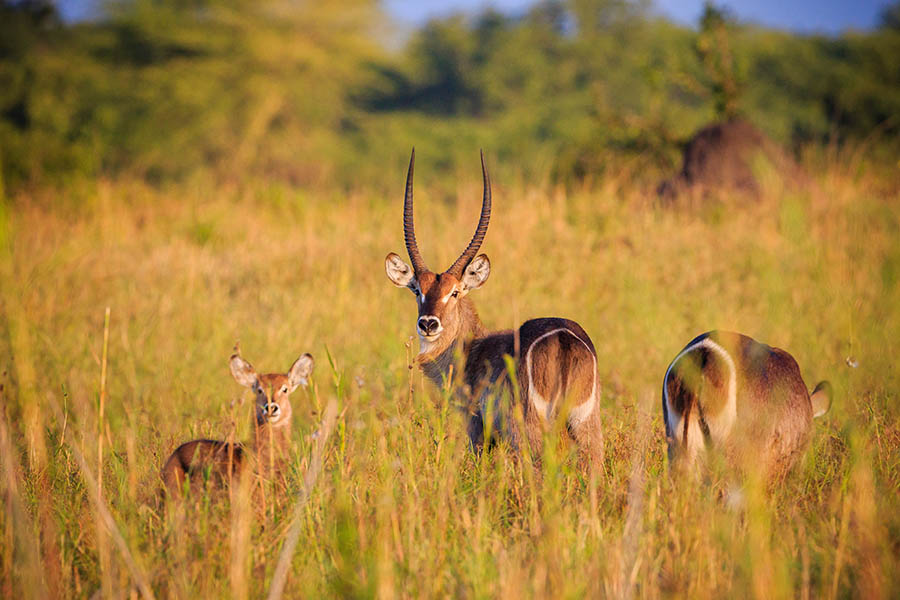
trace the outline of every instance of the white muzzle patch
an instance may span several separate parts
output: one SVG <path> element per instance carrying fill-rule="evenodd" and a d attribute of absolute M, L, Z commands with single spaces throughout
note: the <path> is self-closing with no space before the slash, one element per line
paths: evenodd
<path fill-rule="evenodd" d="M 266 419 L 270 424 L 274 424 L 278 422 L 282 416 L 282 412 L 279 404 L 271 402 L 265 405 L 265 409 Z"/>

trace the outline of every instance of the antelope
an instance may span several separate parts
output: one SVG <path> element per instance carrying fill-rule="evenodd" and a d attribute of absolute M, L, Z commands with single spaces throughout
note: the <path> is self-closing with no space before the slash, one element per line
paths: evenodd
<path fill-rule="evenodd" d="M 718 448 L 735 466 L 758 469 L 769 484 L 781 479 L 795 464 L 809 442 L 813 418 L 823 416 L 831 406 L 832 387 L 828 381 L 819 382 L 812 393 L 808 392 L 796 360 L 786 351 L 768 346 L 742 334 L 722 331 L 711 331 L 695 337 L 672 361 L 665 373 L 662 390 L 662 406 L 670 466 L 691 465 L 709 450 Z"/>
<path fill-rule="evenodd" d="M 272 476 L 281 470 L 288 456 L 291 437 L 291 425 L 292 409 L 289 397 L 300 385 L 306 386 L 314 365 L 311 354 L 304 354 L 297 359 L 286 373 L 274 373 L 259 375 L 252 366 L 237 352 L 230 357 L 229 365 L 232 376 L 240 385 L 252 389 L 255 395 L 254 439 L 250 448 L 242 444 L 208 439 L 197 439 L 181 444 L 168 458 L 162 470 L 162 478 L 167 492 L 175 496 L 183 490 L 185 480 L 189 478 L 193 490 L 207 477 L 216 484 L 223 484 L 247 471 L 254 460 L 261 470 Z"/>
<path fill-rule="evenodd" d="M 480 218 L 474 236 L 457 260 L 445 271 L 437 274 L 427 268 L 416 242 L 413 214 L 413 180 L 415 153 L 413 148 L 409 164 L 404 202 L 403 223 L 405 243 L 411 266 L 393 252 L 386 255 L 385 264 L 387 276 L 396 286 L 410 289 L 416 298 L 418 310 L 416 325 L 420 349 L 416 361 L 426 376 L 439 387 L 447 381 L 456 356 L 463 362 L 463 387 L 457 391 L 467 409 L 467 432 L 473 450 L 480 452 L 485 442 L 485 417 L 493 415 L 487 433 L 489 442 L 496 437 L 505 437 L 517 448 L 522 437 L 516 423 L 523 418 L 525 437 L 533 451 L 540 447 L 543 431 L 559 418 L 563 418 L 569 437 L 575 441 L 581 454 L 595 466 L 602 466 L 603 443 L 598 402 L 600 391 L 596 353 L 590 337 L 577 322 L 561 318 L 539 318 L 526 321 L 516 330 L 489 331 L 484 326 L 468 294 L 484 285 L 492 267 L 486 254 L 477 255 L 487 232 L 491 214 L 491 187 L 482 151 L 483 198 Z M 519 395 L 514 393 L 505 362 L 504 356 L 513 357 Z"/>

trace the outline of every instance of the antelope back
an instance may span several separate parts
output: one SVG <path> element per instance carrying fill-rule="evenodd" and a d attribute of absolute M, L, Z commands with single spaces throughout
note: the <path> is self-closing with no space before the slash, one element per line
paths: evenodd
<path fill-rule="evenodd" d="M 525 418 L 526 435 L 536 444 L 551 420 L 562 417 L 569 432 L 593 460 L 602 460 L 602 435 L 597 407 L 600 389 L 596 355 L 592 341 L 585 331 L 574 321 L 558 318 L 542 318 L 527 321 L 516 331 L 503 331 L 492 333 L 472 342 L 466 362 L 465 382 L 476 400 L 482 413 L 489 412 L 495 416 L 490 428 L 502 434 L 515 429 L 515 423 L 506 420 L 516 418 L 501 399 L 510 392 L 505 356 L 516 357 L 516 377 Z M 493 400 L 489 411 L 486 403 Z"/>
<path fill-rule="evenodd" d="M 591 339 L 578 323 L 566 319 L 554 318 L 528 320 L 520 329 L 520 338 L 524 356 L 518 370 L 527 386 L 528 410 L 534 410 L 541 418 L 548 420 L 555 417 L 560 409 L 565 409 L 565 418 L 570 428 L 575 428 L 587 419 L 593 412 L 599 393 L 596 353 Z"/>
<path fill-rule="evenodd" d="M 679 353 L 667 369 L 663 384 L 662 403 L 670 460 L 674 463 L 683 460 L 689 464 L 710 447 L 723 448 L 733 461 L 752 467 L 757 466 L 768 472 L 790 468 L 809 440 L 813 415 L 813 404 L 797 363 L 786 351 L 763 344 L 738 333 L 713 331 L 698 336 Z"/>
<path fill-rule="evenodd" d="M 185 481 L 190 478 L 191 493 L 196 493 L 206 483 L 219 487 L 240 476 L 246 466 L 246 457 L 243 445 L 208 439 L 197 439 L 180 445 L 169 457 L 163 467 L 161 475 L 166 491 L 171 495 L 177 495 L 184 490 Z"/>

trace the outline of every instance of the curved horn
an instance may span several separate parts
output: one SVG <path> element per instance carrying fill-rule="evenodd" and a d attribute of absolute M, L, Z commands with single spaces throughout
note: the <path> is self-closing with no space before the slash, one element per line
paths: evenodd
<path fill-rule="evenodd" d="M 485 237 L 490 219 L 491 213 L 491 198 L 490 179 L 485 164 L 483 150 L 481 150 L 481 158 L 484 190 L 483 195 L 483 200 L 480 219 L 474 235 L 468 246 L 460 256 L 446 272 L 460 278 L 464 269 L 476 255 Z"/>
<path fill-rule="evenodd" d="M 413 180 L 415 156 L 415 151 L 413 147 L 411 155 L 408 172 L 404 203 L 404 211 L 403 222 L 405 243 L 412 265 L 413 269 L 416 274 L 427 270 L 425 263 L 418 249 L 414 231 L 413 204 Z"/>

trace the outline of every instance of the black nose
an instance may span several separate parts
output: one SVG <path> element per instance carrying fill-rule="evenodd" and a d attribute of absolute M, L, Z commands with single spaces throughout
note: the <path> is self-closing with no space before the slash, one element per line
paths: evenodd
<path fill-rule="evenodd" d="M 418 319 L 418 327 L 421 332 L 426 335 L 429 335 L 438 330 L 440 326 L 440 321 L 438 318 L 431 316 L 423 316 Z"/>

